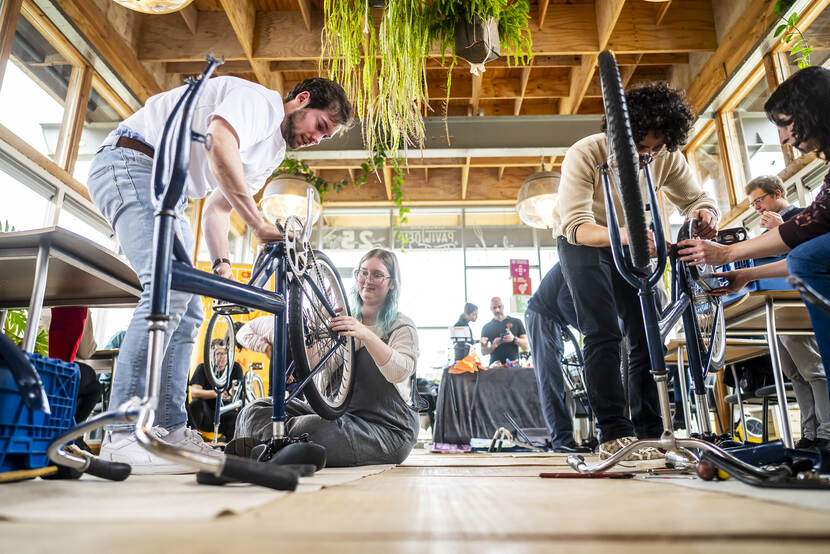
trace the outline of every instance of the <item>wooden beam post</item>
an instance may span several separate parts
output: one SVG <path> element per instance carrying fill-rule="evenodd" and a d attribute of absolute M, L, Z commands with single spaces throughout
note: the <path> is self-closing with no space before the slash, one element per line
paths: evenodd
<path fill-rule="evenodd" d="M 77 157 L 91 90 L 92 72 L 90 66 L 84 64 L 80 66 L 73 66 L 71 74 L 65 104 L 64 116 L 61 126 L 56 152 L 56 163 L 68 172 L 72 174 Z"/>
<path fill-rule="evenodd" d="M 192 35 L 197 35 L 199 12 L 194 4 L 189 4 L 178 12 L 180 14 L 189 30 Z"/>
<path fill-rule="evenodd" d="M 531 70 L 531 64 L 522 68 L 522 72 L 520 80 L 520 86 L 519 97 L 514 100 L 514 111 L 513 115 L 516 116 L 520 115 L 521 108 L 526 90 Z M 532 65 L 532 59 L 531 62 Z"/>
<path fill-rule="evenodd" d="M 0 38 L 0 69 L 0 87 L 1 87 L 6 65 L 9 58 L 14 40 L 16 27 L 20 12 L 22 0 L 4 0 L 0 6 Z"/>
<path fill-rule="evenodd" d="M 469 177 L 470 165 L 471 157 L 467 156 L 465 165 L 462 167 L 461 184 L 461 199 L 466 201 L 467 197 L 467 193 Z"/>
<path fill-rule="evenodd" d="M 662 22 L 671 4 L 672 0 L 663 0 L 662 4 L 658 6 L 655 16 L 655 25 L 661 25 Z"/>
<path fill-rule="evenodd" d="M 392 201 L 392 196 L 391 184 L 392 182 L 391 169 L 388 165 L 384 165 L 383 170 L 383 177 L 385 189 L 387 200 Z"/>
<path fill-rule="evenodd" d="M 478 116 L 481 95 L 483 74 L 480 72 L 477 74 L 472 75 L 472 93 L 470 103 L 472 113 L 471 114 L 473 117 Z"/>
<path fill-rule="evenodd" d="M 297 0 L 298 5 L 300 10 L 302 14 L 303 20 L 307 31 L 311 32 L 311 8 L 309 4 L 308 0 Z"/>
<path fill-rule="evenodd" d="M 544 22 L 549 4 L 549 0 L 539 0 L 539 14 L 538 21 L 539 29 L 542 30 L 544 25 Z"/>

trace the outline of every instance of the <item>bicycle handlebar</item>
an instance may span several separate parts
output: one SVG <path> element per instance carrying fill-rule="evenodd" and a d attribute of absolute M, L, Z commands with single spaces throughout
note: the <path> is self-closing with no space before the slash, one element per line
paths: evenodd
<path fill-rule="evenodd" d="M 226 454 L 222 468 L 218 476 L 220 478 L 246 482 L 278 490 L 295 490 L 298 482 L 298 474 L 273 464 L 263 463 L 248 459 Z"/>

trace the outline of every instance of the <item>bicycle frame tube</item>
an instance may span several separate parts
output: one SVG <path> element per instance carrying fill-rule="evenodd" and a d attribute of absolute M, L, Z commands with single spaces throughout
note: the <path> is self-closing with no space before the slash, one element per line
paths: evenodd
<path fill-rule="evenodd" d="M 281 438 L 285 436 L 285 421 L 286 417 L 285 406 L 287 343 L 287 303 L 284 303 L 282 310 L 274 313 L 274 339 L 271 358 L 271 371 L 273 404 L 272 423 L 272 438 Z M 283 243 L 277 243 L 273 252 L 276 258 L 275 285 L 277 295 L 286 298 L 287 286 L 287 270 L 285 256 L 285 247 Z"/>

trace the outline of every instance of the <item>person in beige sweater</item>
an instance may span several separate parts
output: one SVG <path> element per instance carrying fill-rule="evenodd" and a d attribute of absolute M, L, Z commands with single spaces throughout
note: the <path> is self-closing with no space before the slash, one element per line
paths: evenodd
<path fill-rule="evenodd" d="M 600 458 L 604 459 L 639 437 L 659 438 L 662 428 L 656 386 L 650 374 L 650 363 L 642 316 L 637 293 L 619 274 L 612 259 L 599 166 L 607 159 L 606 134 L 602 132 L 580 140 L 569 149 L 562 164 L 557 211 L 561 223 L 558 240 L 558 252 L 564 275 L 573 296 L 580 330 L 584 336 L 585 373 L 589 400 L 597 418 L 600 444 Z M 683 94 L 664 83 L 653 83 L 627 91 L 626 97 L 634 141 L 643 164 L 649 164 L 655 187 L 687 217 L 697 219 L 699 236 L 711 238 L 716 234 L 719 214 L 714 200 L 701 190 L 683 156 L 678 150 L 685 142 L 693 117 Z M 627 418 L 625 400 L 620 375 L 620 345 L 624 332 L 629 344 L 629 402 L 631 418 Z M 654 448 L 644 448 L 634 452 L 629 459 L 662 464 L 662 454 Z M 624 222 L 619 199 L 613 190 L 619 222 Z M 623 245 L 629 242 L 625 228 L 621 228 Z M 650 247 L 654 256 L 654 241 L 650 235 Z M 644 178 L 640 175 L 645 199 Z"/>

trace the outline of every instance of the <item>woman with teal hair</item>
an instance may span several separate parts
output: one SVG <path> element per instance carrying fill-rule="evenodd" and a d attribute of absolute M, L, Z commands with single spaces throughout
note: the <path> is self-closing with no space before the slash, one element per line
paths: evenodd
<path fill-rule="evenodd" d="M 374 464 L 402 463 L 416 444 L 419 424 L 417 411 L 411 406 L 412 390 L 418 353 L 418 338 L 414 322 L 398 311 L 401 280 L 398 261 L 394 253 L 385 249 L 377 248 L 369 251 L 361 259 L 354 273 L 355 279 L 351 300 L 353 316 L 341 315 L 331 319 L 332 330 L 355 338 L 354 387 L 347 411 L 340 419 L 332 421 L 321 418 L 305 403 L 293 402 L 286 406 L 287 415 L 286 430 L 291 437 L 308 433 L 311 441 L 326 447 L 328 467 L 338 467 Z M 262 399 L 248 405 L 240 414 L 237 423 L 234 448 L 237 453 L 243 442 L 249 447 L 254 443 L 268 440 L 271 435 L 271 399 Z M 251 321 L 238 333 L 238 339 L 247 347 L 256 349 L 257 340 L 248 340 L 258 326 Z M 259 340 L 263 350 L 273 340 L 272 326 L 265 341 Z"/>

